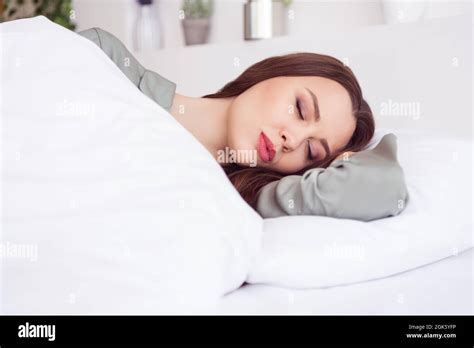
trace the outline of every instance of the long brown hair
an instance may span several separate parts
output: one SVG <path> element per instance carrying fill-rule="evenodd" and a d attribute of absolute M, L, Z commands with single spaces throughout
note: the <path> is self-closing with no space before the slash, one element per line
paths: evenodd
<path fill-rule="evenodd" d="M 337 82 L 343 86 L 349 94 L 351 99 L 353 114 L 356 119 L 356 128 L 346 147 L 339 152 L 334 153 L 330 157 L 302 169 L 294 174 L 301 175 L 309 169 L 319 167 L 327 168 L 334 159 L 343 152 L 350 151 L 357 152 L 367 145 L 374 134 L 375 124 L 372 112 L 368 104 L 363 98 L 361 89 L 357 80 L 351 69 L 339 60 L 331 56 L 307 52 L 297 52 L 284 55 L 269 57 L 250 66 L 235 79 L 229 82 L 216 93 L 201 96 L 205 98 L 224 98 L 237 96 L 249 88 L 262 81 L 279 76 L 318 76 L 328 78 Z M 246 202 L 255 209 L 260 189 L 269 183 L 282 178 L 286 175 L 266 168 L 250 167 L 245 167 L 232 163 L 223 167 L 229 179 Z"/>

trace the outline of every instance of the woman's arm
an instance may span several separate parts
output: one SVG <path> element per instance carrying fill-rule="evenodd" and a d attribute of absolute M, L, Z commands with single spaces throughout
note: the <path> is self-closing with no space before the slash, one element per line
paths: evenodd
<path fill-rule="evenodd" d="M 362 220 L 368 221 L 385 217 L 398 215 L 405 207 L 408 200 L 408 194 L 403 171 L 397 160 L 396 153 L 396 135 L 387 133 L 374 149 L 358 152 L 345 159 L 343 155 L 333 161 L 328 168 L 317 168 L 309 170 L 303 175 L 291 175 L 266 185 L 260 192 L 257 203 L 257 211 L 265 218 L 269 218 L 288 215 L 315 215 Z"/>
<path fill-rule="evenodd" d="M 145 69 L 129 51 L 123 43 L 116 37 L 112 34 L 100 28 L 95 27 L 77 33 L 90 40 L 102 49 L 102 50 L 129 79 L 135 85 L 146 95 L 168 110 L 170 109 L 176 88 L 176 84 L 160 75 L 155 72 Z"/>

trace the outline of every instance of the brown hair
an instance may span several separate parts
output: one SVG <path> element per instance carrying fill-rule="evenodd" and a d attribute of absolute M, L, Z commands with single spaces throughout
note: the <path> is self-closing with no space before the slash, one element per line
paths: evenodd
<path fill-rule="evenodd" d="M 293 174 L 301 175 L 310 168 L 322 167 L 326 168 L 340 154 L 347 151 L 357 152 L 367 145 L 374 134 L 375 124 L 370 107 L 363 98 L 361 89 L 356 78 L 351 69 L 334 57 L 320 54 L 305 52 L 297 52 L 284 55 L 270 57 L 256 63 L 249 67 L 234 80 L 229 82 L 216 93 L 201 96 L 205 98 L 224 98 L 237 96 L 259 82 L 272 78 L 282 76 L 318 76 L 328 78 L 337 82 L 345 88 L 350 96 L 352 104 L 353 114 L 356 119 L 356 128 L 351 138 L 345 148 L 325 159 L 305 168 Z M 229 179 L 244 199 L 248 203 L 255 209 L 260 189 L 269 183 L 282 178 L 286 175 L 266 168 L 250 167 L 245 167 L 232 163 L 223 167 Z"/>

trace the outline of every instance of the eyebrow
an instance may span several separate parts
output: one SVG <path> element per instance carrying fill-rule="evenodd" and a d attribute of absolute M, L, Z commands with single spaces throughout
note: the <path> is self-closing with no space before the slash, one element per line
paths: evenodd
<path fill-rule="evenodd" d="M 314 115 L 314 120 L 315 122 L 319 122 L 321 118 L 321 117 L 318 104 L 318 100 L 316 96 L 309 88 L 305 87 L 305 89 L 309 92 L 311 96 L 313 101 Z M 324 158 L 328 158 L 331 154 L 327 140 L 323 137 L 320 141 L 326 152 L 326 157 Z"/>

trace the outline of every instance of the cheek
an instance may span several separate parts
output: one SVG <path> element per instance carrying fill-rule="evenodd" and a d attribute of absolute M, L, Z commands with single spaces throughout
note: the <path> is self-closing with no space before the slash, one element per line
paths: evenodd
<path fill-rule="evenodd" d="M 242 95 L 237 97 L 231 105 L 228 111 L 229 112 L 227 122 L 227 134 L 228 146 L 232 149 L 238 150 L 239 149 L 253 149 L 255 145 L 259 133 L 260 125 L 258 117 L 259 111 L 253 100 L 246 96 Z"/>
<path fill-rule="evenodd" d="M 271 135 L 274 140 L 277 139 L 279 130 L 288 123 L 295 114 L 290 114 L 290 101 L 282 97 L 281 89 L 275 88 L 266 88 L 262 87 L 245 92 L 237 97 L 233 102 L 229 108 L 229 112 L 227 126 L 228 146 L 233 149 L 255 149 L 257 145 L 257 140 L 259 135 L 262 130 Z"/>
<path fill-rule="evenodd" d="M 228 111 L 227 130 L 228 142 L 228 146 L 232 148 L 250 149 L 255 147 L 259 133 L 263 130 L 271 119 L 274 112 L 268 108 L 273 104 L 269 100 L 264 88 L 254 88 L 243 93 L 235 98 Z"/>
<path fill-rule="evenodd" d="M 273 169 L 282 173 L 288 174 L 292 174 L 304 168 L 306 165 L 302 159 L 302 155 L 297 150 L 295 153 L 285 154 L 272 169 Z"/>
<path fill-rule="evenodd" d="M 291 120 L 296 110 L 283 87 L 279 88 L 276 86 L 267 89 L 261 94 L 260 99 L 261 103 L 265 106 L 262 111 L 261 118 L 262 122 L 268 127 L 273 128 L 279 128 L 288 124 Z"/>

